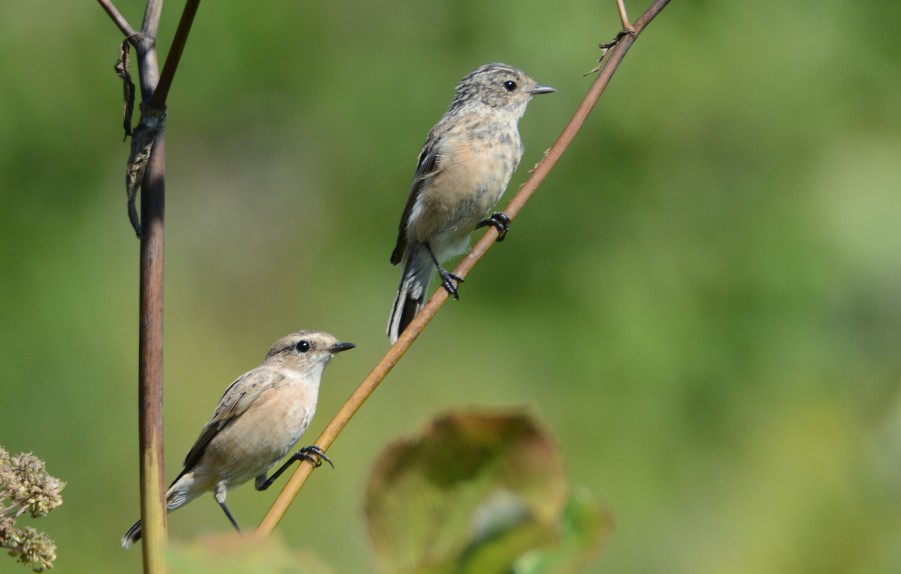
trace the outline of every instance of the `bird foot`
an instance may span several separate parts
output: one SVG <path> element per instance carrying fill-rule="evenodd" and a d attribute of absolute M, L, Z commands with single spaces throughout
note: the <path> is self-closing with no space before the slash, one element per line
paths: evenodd
<path fill-rule="evenodd" d="M 441 278 L 443 287 L 449 294 L 453 296 L 455 300 L 459 300 L 458 287 L 459 283 L 463 283 L 465 280 L 440 266 L 438 268 L 438 272 Z"/>
<path fill-rule="evenodd" d="M 334 465 L 321 448 L 315 445 L 304 447 L 296 452 L 293 458 L 299 461 L 303 459 L 310 461 L 317 467 L 321 466 L 323 460 L 327 462 L 334 469 Z"/>
<path fill-rule="evenodd" d="M 488 218 L 481 221 L 476 225 L 476 229 L 489 226 L 495 227 L 498 232 L 497 242 L 502 242 L 506 237 L 511 220 L 504 212 L 495 212 Z"/>

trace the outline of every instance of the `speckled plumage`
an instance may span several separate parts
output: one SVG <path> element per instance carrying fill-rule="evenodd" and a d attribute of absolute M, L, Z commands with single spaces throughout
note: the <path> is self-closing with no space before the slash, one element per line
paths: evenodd
<path fill-rule="evenodd" d="M 391 257 L 393 266 L 403 262 L 403 273 L 388 325 L 388 335 L 393 343 L 421 308 L 434 268 L 446 274 L 439 264 L 468 250 L 471 233 L 501 197 L 522 157 L 523 149 L 517 126 L 532 95 L 551 92 L 552 88 L 541 86 L 521 71 L 505 64 L 487 64 L 467 75 L 458 83 L 452 104 L 442 119 L 432 128 L 420 153 L 417 167 L 399 226 L 397 243 Z M 456 296 L 456 287 L 445 280 L 443 285 Z"/>
<path fill-rule="evenodd" d="M 324 369 L 335 353 L 354 348 L 351 343 L 341 343 L 332 335 L 316 331 L 299 331 L 281 338 L 272 347 L 261 365 L 241 376 L 228 387 L 185 459 L 184 468 L 167 490 L 167 512 L 171 512 L 206 492 L 212 491 L 229 518 L 233 520 L 225 505 L 226 491 L 256 477 L 257 489 L 268 487 L 266 474 L 274 465 L 291 451 L 308 427 L 315 413 L 321 377 Z M 129 547 L 141 537 L 141 520 L 130 528 L 121 541 L 124 547 Z"/>

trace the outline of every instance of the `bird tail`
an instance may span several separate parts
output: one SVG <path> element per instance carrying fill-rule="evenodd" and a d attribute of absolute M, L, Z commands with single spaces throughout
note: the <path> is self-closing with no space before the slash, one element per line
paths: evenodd
<path fill-rule="evenodd" d="M 425 297 L 433 271 L 433 263 L 424 247 L 417 243 L 410 243 L 403 259 L 403 271 L 399 288 L 396 295 L 387 330 L 388 337 L 393 344 L 410 323 L 423 306 Z"/>
<path fill-rule="evenodd" d="M 137 541 L 141 539 L 142 533 L 142 521 L 139 519 L 130 527 L 121 540 L 121 546 L 127 549 L 134 545 Z"/>
<path fill-rule="evenodd" d="M 166 509 L 168 513 L 182 506 L 200 494 L 192 491 L 191 486 L 193 482 L 193 476 L 184 471 L 176 478 L 170 486 L 167 492 L 167 502 Z M 131 526 L 122 538 L 120 542 L 122 547 L 127 549 L 134 545 L 142 536 L 142 521 L 139 519 Z M 184 481 L 183 477 L 188 477 Z"/>

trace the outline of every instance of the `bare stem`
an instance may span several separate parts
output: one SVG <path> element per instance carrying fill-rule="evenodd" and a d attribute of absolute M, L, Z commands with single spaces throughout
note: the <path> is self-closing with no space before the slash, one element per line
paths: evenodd
<path fill-rule="evenodd" d="M 504 210 L 511 220 L 515 217 L 568 147 L 582 126 L 608 84 L 613 74 L 636 38 L 657 14 L 668 4 L 670 0 L 656 0 L 648 10 L 642 15 L 628 34 L 623 34 L 609 54 L 605 64 L 572 118 L 549 151 Z M 324 451 L 328 449 L 353 416 L 405 353 L 448 298 L 447 291 L 439 288 L 383 357 L 361 383 L 325 428 L 315 443 Z M 315 467 L 310 461 L 303 460 L 284 487 L 253 535 L 257 538 L 265 538 L 275 528 Z M 499 232 L 490 226 L 487 231 L 452 273 L 464 278 L 496 240 Z"/>
<path fill-rule="evenodd" d="M 103 9 L 104 9 L 126 38 L 131 38 L 137 35 L 135 31 L 112 3 L 108 0 L 97 0 Z"/>
<path fill-rule="evenodd" d="M 147 0 L 141 32 L 144 35 L 156 38 L 160 22 L 163 3 L 163 0 Z"/>
<path fill-rule="evenodd" d="M 166 540 L 165 481 L 162 407 L 163 403 L 163 300 L 165 169 L 164 134 L 160 133 L 155 139 L 151 154 L 141 185 L 141 215 L 143 223 L 140 251 L 139 340 L 139 416 L 141 513 L 143 526 L 143 540 L 142 549 L 145 574 L 163 574 L 166 570 L 164 555 Z M 156 39 L 162 8 L 162 0 L 148 0 L 140 37 L 135 44 L 142 99 L 147 103 L 155 92 L 159 77 Z"/>
<path fill-rule="evenodd" d="M 140 251 L 139 354 L 139 426 L 143 539 L 142 548 L 145 574 L 165 573 L 164 549 L 166 540 L 165 478 L 163 455 L 163 305 L 165 162 L 164 134 L 160 133 L 156 138 L 142 184 L 141 195 L 141 210 L 143 226 Z"/>
<path fill-rule="evenodd" d="M 161 109 L 165 107 L 168 94 L 186 44 L 199 4 L 201 0 L 188 0 L 184 9 L 158 83 L 153 95 L 149 103 L 152 108 Z"/>
<path fill-rule="evenodd" d="M 617 0 L 617 5 L 621 20 L 622 26 L 624 31 L 631 32 L 635 31 L 631 24 L 625 7 L 624 0 Z"/>
<path fill-rule="evenodd" d="M 144 572 L 148 574 L 165 574 L 164 550 L 166 534 L 165 477 L 163 461 L 163 305 L 165 166 L 165 134 L 161 131 L 155 136 L 148 163 L 141 182 L 141 211 L 142 229 L 140 252 L 139 340 L 139 424 L 141 512 L 143 527 L 143 552 Z M 143 105 L 156 111 L 163 109 L 200 0 L 188 0 L 165 66 L 164 75 L 160 76 L 156 46 L 156 40 L 163 4 L 163 0 L 147 0 L 141 31 L 137 34 L 109 0 L 98 0 L 106 12 L 135 47 Z"/>

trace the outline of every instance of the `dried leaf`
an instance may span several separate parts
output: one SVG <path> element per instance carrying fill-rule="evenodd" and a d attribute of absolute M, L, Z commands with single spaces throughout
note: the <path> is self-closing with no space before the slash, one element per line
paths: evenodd
<path fill-rule="evenodd" d="M 126 179 L 126 185 L 129 219 L 138 237 L 141 237 L 142 229 L 136 206 L 137 194 L 143 179 L 144 173 L 152 152 L 152 148 L 156 137 L 164 130 L 166 115 L 165 110 L 158 110 L 142 104 L 141 109 L 142 113 L 140 121 L 132 136 L 132 144 L 127 166 Z"/>
<path fill-rule="evenodd" d="M 135 98 L 135 86 L 131 78 L 129 70 L 130 66 L 130 43 L 128 38 L 121 43 L 119 58 L 116 61 L 114 68 L 116 73 L 123 81 L 123 119 L 124 135 L 123 140 L 132 135 L 132 121 Z"/>

